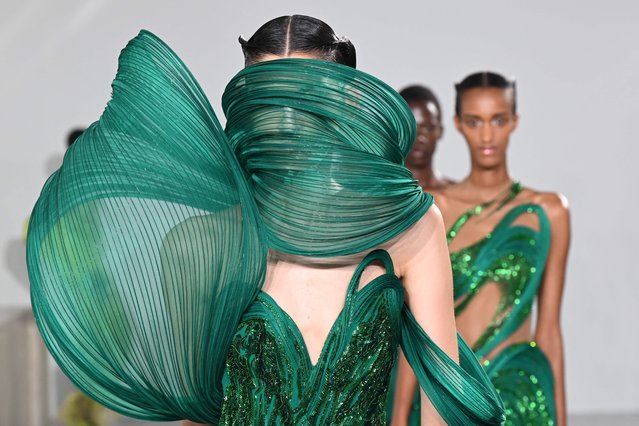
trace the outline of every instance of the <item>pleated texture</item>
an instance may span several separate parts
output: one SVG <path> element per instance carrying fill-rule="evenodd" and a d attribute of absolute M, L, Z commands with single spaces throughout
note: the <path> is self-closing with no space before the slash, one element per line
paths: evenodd
<path fill-rule="evenodd" d="M 494 385 L 503 401 L 505 408 L 506 420 L 505 425 L 510 426 L 524 425 L 541 426 L 552 426 L 556 424 L 554 378 L 550 364 L 545 354 L 534 342 L 510 345 L 503 350 L 486 366 L 486 372 Z"/>
<path fill-rule="evenodd" d="M 288 59 L 256 64 L 240 72 L 227 86 L 222 103 L 227 119 L 226 131 L 241 163 L 248 174 L 267 234 L 270 247 L 283 252 L 308 256 L 336 256 L 362 252 L 393 238 L 418 220 L 432 203 L 431 195 L 423 193 L 408 169 L 403 166 L 403 160 L 414 140 L 415 126 L 411 111 L 393 89 L 374 77 L 349 67 L 324 61 Z"/>
<path fill-rule="evenodd" d="M 244 176 L 206 97 L 180 59 L 149 32 L 140 34 L 122 53 L 111 99 L 99 121 L 93 124 L 66 153 L 62 167 L 49 178 L 35 207 L 30 221 L 27 251 L 34 313 L 48 348 L 66 374 L 88 395 L 123 414 L 144 419 L 167 420 L 186 418 L 214 420 L 222 399 L 220 385 L 226 352 L 239 319 L 260 288 L 264 277 L 267 251 L 259 215 Z"/>
<path fill-rule="evenodd" d="M 503 405 L 500 398 L 473 352 L 458 333 L 459 364 L 455 363 L 443 350 L 436 345 L 419 325 L 404 304 L 401 347 L 422 388 L 438 412 L 448 425 L 462 426 L 467 425 L 501 425 L 504 421 Z"/>
<path fill-rule="evenodd" d="M 67 152 L 62 166 L 47 182 L 33 212 L 29 228 L 27 252 L 34 313 L 47 346 L 65 373 L 87 394 L 108 407 L 132 417 L 156 420 L 190 419 L 201 422 L 218 423 L 223 399 L 222 381 L 226 356 L 243 313 L 253 303 L 264 281 L 268 249 L 299 255 L 323 257 L 361 253 L 398 235 L 425 214 L 433 199 L 421 191 L 402 162 L 414 138 L 414 120 L 408 107 L 394 91 L 371 75 L 325 61 L 290 59 L 257 64 L 242 71 L 229 83 L 222 102 L 228 121 L 225 135 L 200 87 L 180 59 L 160 39 L 143 30 L 122 52 L 111 98 L 103 114 Z M 403 345 L 416 350 L 409 359 L 427 372 L 417 374 L 428 392 L 438 392 L 440 382 L 456 397 L 442 396 L 438 408 L 455 420 L 457 410 L 465 410 L 459 419 L 476 418 L 491 424 L 503 412 L 477 363 L 462 366 L 476 378 L 469 379 L 429 339 L 409 315 L 402 336 Z"/>

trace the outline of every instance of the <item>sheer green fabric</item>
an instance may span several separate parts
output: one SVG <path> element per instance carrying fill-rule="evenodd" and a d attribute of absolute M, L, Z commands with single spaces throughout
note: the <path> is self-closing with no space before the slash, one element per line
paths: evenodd
<path fill-rule="evenodd" d="M 265 276 L 267 250 L 272 249 L 297 255 L 326 257 L 366 252 L 400 234 L 418 220 L 433 202 L 431 196 L 423 193 L 402 163 L 415 135 L 411 110 L 392 89 L 370 75 L 331 62 L 291 59 L 256 64 L 240 72 L 229 84 L 222 100 L 228 122 L 225 135 L 200 87 L 179 58 L 158 38 L 144 30 L 122 52 L 111 98 L 103 114 L 66 153 L 63 165 L 46 183 L 30 220 L 27 253 L 34 313 L 47 347 L 66 374 L 86 393 L 108 407 L 132 417 L 156 420 L 190 419 L 201 422 L 218 423 L 224 398 L 222 384 L 227 354 L 244 313 L 252 310 Z M 449 423 L 460 424 L 458 418 L 497 425 L 502 419 L 502 405 L 474 357 L 462 357 L 461 368 L 436 347 L 404 307 L 400 337 L 418 371 L 419 380 Z"/>
<path fill-rule="evenodd" d="M 432 203 L 431 194 L 423 194 L 408 169 L 403 166 L 403 160 L 411 146 L 415 131 L 414 119 L 402 100 L 393 89 L 371 76 L 349 67 L 324 61 L 287 59 L 256 64 L 240 72 L 227 86 L 222 103 L 227 119 L 226 132 L 240 162 L 246 171 L 268 236 L 269 247 L 283 252 L 307 256 L 335 256 L 364 252 L 398 235 L 418 220 Z"/>
<path fill-rule="evenodd" d="M 243 174 L 221 128 L 207 100 L 188 70 L 165 45 L 148 33 L 143 33 L 123 50 L 112 98 L 99 121 L 93 124 L 66 153 L 62 167 L 47 181 L 30 220 L 27 253 L 34 313 L 46 343 L 61 368 L 84 392 L 103 404 L 129 416 L 147 419 L 211 418 L 211 411 L 219 411 L 222 395 L 219 385 L 223 373 L 225 352 L 240 316 L 258 292 L 265 273 L 266 247 L 259 215 Z"/>

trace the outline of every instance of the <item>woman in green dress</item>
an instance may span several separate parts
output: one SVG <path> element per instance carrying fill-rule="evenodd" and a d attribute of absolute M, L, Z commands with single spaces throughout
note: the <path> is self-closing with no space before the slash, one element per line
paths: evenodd
<path fill-rule="evenodd" d="M 269 20 L 250 40 L 241 40 L 248 66 L 230 81 L 221 102 L 228 122 L 223 132 L 198 84 L 179 58 L 158 38 L 144 30 L 122 51 L 111 100 L 99 121 L 91 125 L 66 156 L 63 166 L 48 180 L 34 210 L 29 230 L 28 255 L 34 313 L 47 345 L 65 373 L 86 393 L 110 408 L 130 416 L 152 420 L 188 420 L 217 424 L 383 424 L 391 370 L 400 343 L 423 388 L 423 422 L 457 424 L 502 424 L 502 403 L 471 351 L 456 334 L 449 263 L 442 219 L 429 194 L 424 194 L 402 164 L 416 133 L 412 114 L 399 95 L 378 79 L 355 69 L 355 49 L 320 20 L 296 15 Z"/>
<path fill-rule="evenodd" d="M 471 173 L 459 183 L 433 192 L 445 221 L 453 271 L 457 327 L 479 357 L 505 404 L 507 425 L 566 425 L 562 338 L 560 324 L 560 312 L 570 235 L 569 213 L 565 198 L 559 194 L 533 190 L 512 179 L 507 166 L 507 150 L 510 137 L 518 123 L 515 83 L 495 73 L 481 72 L 469 76 L 457 85 L 455 125 L 464 137 L 469 147 L 471 162 Z M 394 408 L 405 417 L 410 401 L 405 398 Z M 537 316 L 532 316 L 532 307 L 537 302 Z"/>

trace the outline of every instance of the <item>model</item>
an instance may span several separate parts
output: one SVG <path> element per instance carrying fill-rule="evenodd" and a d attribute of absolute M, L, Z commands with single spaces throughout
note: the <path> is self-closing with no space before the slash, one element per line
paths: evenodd
<path fill-rule="evenodd" d="M 510 138 L 518 123 L 515 83 L 496 73 L 483 72 L 470 75 L 457 85 L 455 125 L 467 141 L 471 160 L 471 173 L 460 183 L 433 192 L 449 230 L 447 236 L 453 270 L 457 325 L 463 337 L 470 343 L 503 400 L 506 408 L 506 423 L 512 425 L 565 425 L 565 403 L 562 338 L 560 324 L 560 312 L 570 235 L 569 213 L 565 199 L 560 194 L 535 191 L 512 179 L 507 166 L 507 150 Z M 406 418 L 412 397 L 396 396 L 395 405 L 399 416 Z M 405 391 L 408 387 L 404 372 L 399 373 Z M 536 301 L 537 313 L 534 325 L 532 311 Z"/>
<path fill-rule="evenodd" d="M 64 165 L 49 179 L 33 212 L 29 235 L 28 254 L 34 312 L 50 351 L 63 369 L 81 389 L 106 406 L 135 418 L 162 420 L 186 419 L 213 424 L 383 424 L 391 368 L 400 342 L 425 391 L 423 420 L 456 424 L 500 424 L 504 418 L 500 400 L 469 348 L 456 337 L 450 270 L 441 215 L 402 164 L 414 138 L 414 120 L 404 101 L 386 84 L 353 68 L 356 56 L 351 43 L 336 37 L 328 25 L 307 16 L 287 16 L 270 21 L 242 44 L 248 66 L 229 82 L 221 102 L 228 121 L 223 132 L 196 80 L 176 55 L 156 36 L 144 31 L 122 51 L 112 97 L 100 120 L 92 125 L 66 155 Z"/>
<path fill-rule="evenodd" d="M 440 189 L 455 182 L 451 179 L 444 176 L 435 168 L 433 158 L 438 144 L 444 132 L 441 107 L 439 101 L 433 91 L 427 87 L 419 85 L 413 85 L 400 90 L 400 94 L 408 104 L 415 118 L 417 129 L 415 141 L 406 159 L 405 164 L 411 171 L 423 189 L 429 191 Z"/>

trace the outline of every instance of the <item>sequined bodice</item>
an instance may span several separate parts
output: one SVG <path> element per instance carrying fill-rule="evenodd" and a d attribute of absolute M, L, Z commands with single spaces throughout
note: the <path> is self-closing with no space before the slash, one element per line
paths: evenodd
<path fill-rule="evenodd" d="M 268 294 L 262 292 L 243 317 L 227 357 L 227 370 L 224 383 L 225 388 L 221 424 L 278 424 L 293 425 L 304 424 L 385 424 L 385 413 L 390 374 L 399 342 L 403 289 L 399 280 L 392 272 L 390 261 L 387 255 L 380 260 L 388 259 L 386 273 L 357 290 L 360 275 L 370 258 L 362 263 L 351 280 L 343 309 L 330 330 L 317 364 L 312 364 L 300 330 L 293 321 Z"/>
<path fill-rule="evenodd" d="M 497 225 L 491 233 L 478 242 L 451 254 L 457 314 L 461 313 L 471 302 L 486 283 L 497 283 L 501 294 L 500 301 L 490 323 L 472 348 L 478 356 L 483 357 L 517 330 L 529 315 L 539 287 L 549 249 L 550 231 L 548 220 L 541 206 L 533 204 L 524 204 L 512 208 Z M 481 213 L 483 206 L 478 206 L 468 211 L 458 219 L 448 232 L 449 244 L 462 226 L 474 215 Z M 517 219 L 526 214 L 535 214 L 539 220 L 539 230 L 514 224 Z M 514 198 L 521 189 L 520 184 L 514 184 L 509 197 L 504 203 Z"/>

